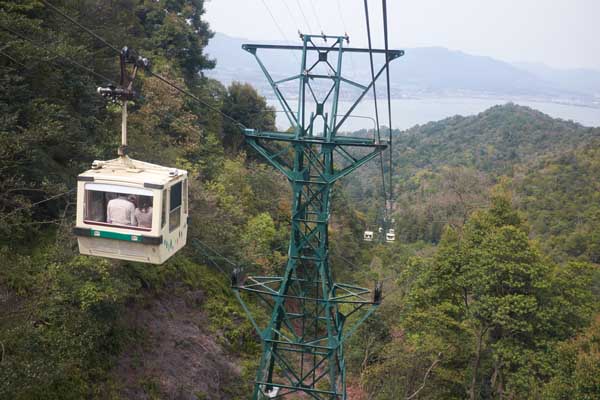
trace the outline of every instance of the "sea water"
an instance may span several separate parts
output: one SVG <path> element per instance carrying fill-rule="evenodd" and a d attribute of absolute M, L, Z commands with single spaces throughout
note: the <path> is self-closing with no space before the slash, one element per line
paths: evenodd
<path fill-rule="evenodd" d="M 478 114 L 493 106 L 505 104 L 509 102 L 533 108 L 549 115 L 554 118 L 573 121 L 589 127 L 600 127 L 600 107 L 582 106 L 543 101 L 491 98 L 446 97 L 442 98 L 429 98 L 417 99 L 413 98 L 392 100 L 392 128 L 403 130 L 415 126 L 457 115 L 467 116 Z M 348 118 L 341 128 L 342 131 L 355 131 L 361 129 L 373 129 L 375 113 L 374 100 L 362 100 L 352 113 L 353 117 Z M 379 119 L 381 125 L 388 126 L 387 102 L 383 99 L 378 99 Z M 291 125 L 283 112 L 276 112 L 278 130 L 285 130 Z M 340 114 L 351 106 L 350 102 L 340 101 Z M 275 106 L 277 110 L 282 110 L 276 100 L 272 99 L 268 101 L 270 105 Z M 293 100 L 290 105 L 295 108 Z"/>

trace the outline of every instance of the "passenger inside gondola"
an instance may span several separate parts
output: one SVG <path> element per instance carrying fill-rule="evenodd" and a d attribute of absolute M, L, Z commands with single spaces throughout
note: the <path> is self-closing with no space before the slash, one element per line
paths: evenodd
<path fill-rule="evenodd" d="M 152 212 L 153 210 L 151 202 L 147 196 L 140 196 L 139 206 L 135 210 L 135 217 L 137 221 L 139 227 L 146 228 L 152 228 Z"/>
<path fill-rule="evenodd" d="M 89 224 L 121 226 L 144 230 L 151 230 L 152 224 L 153 196 L 147 195 L 97 190 L 86 190 L 84 214 L 84 221 Z M 117 186 L 111 185 L 111 189 L 116 189 Z"/>
<path fill-rule="evenodd" d="M 135 204 L 134 202 L 135 196 L 120 194 L 117 198 L 110 200 L 107 207 L 107 218 L 106 222 L 110 224 L 125 225 L 137 226 L 137 222 L 135 218 Z"/>

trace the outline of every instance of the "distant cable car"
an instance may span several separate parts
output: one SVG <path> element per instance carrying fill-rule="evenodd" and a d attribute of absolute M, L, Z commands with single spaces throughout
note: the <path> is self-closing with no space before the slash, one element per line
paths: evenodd
<path fill-rule="evenodd" d="M 147 66 L 147 60 L 143 59 L 133 60 L 127 48 L 121 51 L 121 80 L 120 87 L 97 88 L 100 94 L 114 101 L 122 101 L 122 142 L 118 152 L 119 158 L 107 161 L 94 161 L 90 170 L 78 175 L 76 225 L 74 232 L 78 238 L 79 252 L 83 254 L 156 264 L 162 264 L 186 244 L 188 223 L 188 175 L 186 171 L 157 165 L 131 159 L 127 155 L 127 101 L 133 99 L 132 83 L 140 62 Z M 125 77 L 125 67 L 127 63 L 134 63 L 132 78 Z"/>
<path fill-rule="evenodd" d="M 389 229 L 387 233 L 386 234 L 386 242 L 394 242 L 395 240 L 395 233 L 394 229 Z"/>
<path fill-rule="evenodd" d="M 279 387 L 272 387 L 271 390 L 267 390 L 264 392 L 267 398 L 276 398 L 280 397 L 279 394 Z"/>
<path fill-rule="evenodd" d="M 373 241 L 373 237 L 374 235 L 373 231 L 365 230 L 364 233 L 363 237 L 364 241 Z"/>

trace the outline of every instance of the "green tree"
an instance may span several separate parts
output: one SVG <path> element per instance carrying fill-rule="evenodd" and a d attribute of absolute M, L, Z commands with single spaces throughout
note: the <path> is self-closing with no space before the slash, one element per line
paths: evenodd
<path fill-rule="evenodd" d="M 274 242 L 277 233 L 275 225 L 271 216 L 267 213 L 261 213 L 248 220 L 241 238 L 241 242 L 244 247 L 245 255 L 246 259 L 251 260 L 261 266 L 262 270 L 271 274 L 275 266 L 274 262 L 281 261 L 278 257 L 274 257 L 277 253 L 272 250 L 272 246 Z"/>
<path fill-rule="evenodd" d="M 498 191 L 492 198 L 492 207 L 488 210 L 474 213 L 461 232 L 447 228 L 436 254 L 426 268 L 421 270 L 410 292 L 405 324 L 411 340 L 425 333 L 438 337 L 444 357 L 435 383 L 447 387 L 454 387 L 454 397 L 466 396 L 471 399 L 493 396 L 500 398 L 520 398 L 533 393 L 549 367 L 546 353 L 551 350 L 551 344 L 564 339 L 587 323 L 591 310 L 592 297 L 589 291 L 591 283 L 590 265 L 581 265 L 581 279 L 564 282 L 565 274 L 574 277 L 573 271 L 554 273 L 554 268 L 543 260 L 535 246 L 527 237 L 528 229 L 512 206 L 509 195 Z M 463 393 L 456 392 L 456 382 L 462 382 Z M 443 372 L 449 370 L 455 371 L 455 376 Z M 565 295 L 566 286 L 570 288 Z"/>
<path fill-rule="evenodd" d="M 243 126 L 260 131 L 271 131 L 275 130 L 275 110 L 272 106 L 267 106 L 266 99 L 258 94 L 256 90 L 250 85 L 246 83 L 232 82 L 228 88 L 224 98 L 221 110 L 227 115 L 235 120 L 240 122 Z M 241 150 L 245 149 L 245 139 L 242 133 L 240 125 L 228 118 L 224 119 L 223 136 L 223 143 L 228 150 L 233 153 L 237 153 Z M 247 153 L 254 155 L 254 151 Z"/>
<path fill-rule="evenodd" d="M 572 399 L 585 400 L 591 400 L 600 398 L 600 316 L 596 316 L 592 324 L 575 338 L 562 343 L 558 347 L 557 363 L 553 377 L 544 388 L 543 398 L 550 400 L 568 400 Z"/>

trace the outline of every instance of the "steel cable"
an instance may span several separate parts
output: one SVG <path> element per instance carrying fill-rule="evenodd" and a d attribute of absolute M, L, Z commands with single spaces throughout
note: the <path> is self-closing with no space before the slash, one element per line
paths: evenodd
<path fill-rule="evenodd" d="M 299 0 L 296 0 L 296 3 L 299 9 L 304 21 L 306 24 L 310 32 L 309 33 L 309 34 L 313 34 L 314 33 L 312 28 L 300 4 Z"/>
<path fill-rule="evenodd" d="M 280 33 L 282 37 L 286 42 L 290 43 L 292 42 L 288 39 L 283 30 L 277 21 L 272 12 L 266 1 L 267 0 L 261 0 L 263 4 L 267 10 L 270 16 Z M 292 18 L 290 10 L 285 1 L 283 1 L 283 3 L 288 10 L 289 15 L 290 13 L 290 19 L 291 17 L 293 23 L 294 19 Z M 300 60 L 298 56 L 295 51 L 289 51 L 291 52 L 298 62 L 300 62 Z"/>
<path fill-rule="evenodd" d="M 76 188 L 73 188 L 69 190 L 55 195 L 31 204 L 21 207 L 15 209 L 3 215 L 0 219 L 0 221 L 5 220 L 9 216 L 15 213 L 23 210 L 30 209 L 39 205 L 55 199 L 58 198 L 62 197 L 76 190 Z"/>
<path fill-rule="evenodd" d="M 368 1 L 364 0 L 365 15 L 367 31 L 369 51 L 370 67 L 372 82 L 374 101 L 376 122 L 377 130 L 376 129 L 378 143 L 380 141 L 380 127 L 378 113 L 378 108 L 375 77 L 373 57 L 370 24 L 368 6 Z M 380 164 L 382 183 L 382 190 L 384 206 L 383 208 L 384 212 L 384 222 L 387 218 L 387 192 L 386 188 L 383 156 L 380 152 Z M 386 54 L 386 63 L 387 61 L 387 52 Z"/>
<path fill-rule="evenodd" d="M 85 66 L 70 58 L 62 55 L 43 46 L 15 31 L 11 29 L 4 26 L 0 25 L 0 29 L 2 29 L 6 31 L 20 39 L 28 42 L 35 47 L 40 50 L 53 55 L 62 59 L 82 69 L 83 69 L 97 77 L 102 79 L 109 83 L 115 83 L 111 79 L 95 71 L 90 68 Z"/>
<path fill-rule="evenodd" d="M 392 134 L 392 124 L 391 101 L 390 75 L 389 68 L 389 64 L 387 58 L 387 53 L 389 48 L 388 41 L 387 9 L 387 0 L 382 0 L 383 14 L 384 36 L 384 43 L 386 54 L 386 70 L 387 92 L 388 109 L 389 135 L 389 194 L 389 200 L 393 202 L 393 190 L 392 173 L 393 169 Z"/>
<path fill-rule="evenodd" d="M 85 31 L 92 36 L 103 43 L 106 46 L 110 48 L 116 52 L 116 53 L 120 54 L 121 50 L 116 47 L 100 36 L 71 17 L 58 8 L 53 5 L 45 0 L 41 0 L 42 3 L 49 7 L 69 21 Z"/>
<path fill-rule="evenodd" d="M 217 108 L 202 100 L 187 90 L 181 88 L 160 75 L 149 70 L 146 70 L 146 72 L 185 95 L 191 98 L 201 104 L 225 117 L 244 129 L 246 128 L 244 124 L 223 112 Z M 53 5 L 45 0 L 41 0 L 43 4 L 48 6 L 72 23 L 76 25 L 111 49 L 120 54 L 122 51 L 97 34 L 69 16 Z M 96 73 L 91 70 L 88 69 L 89 72 Z"/>

